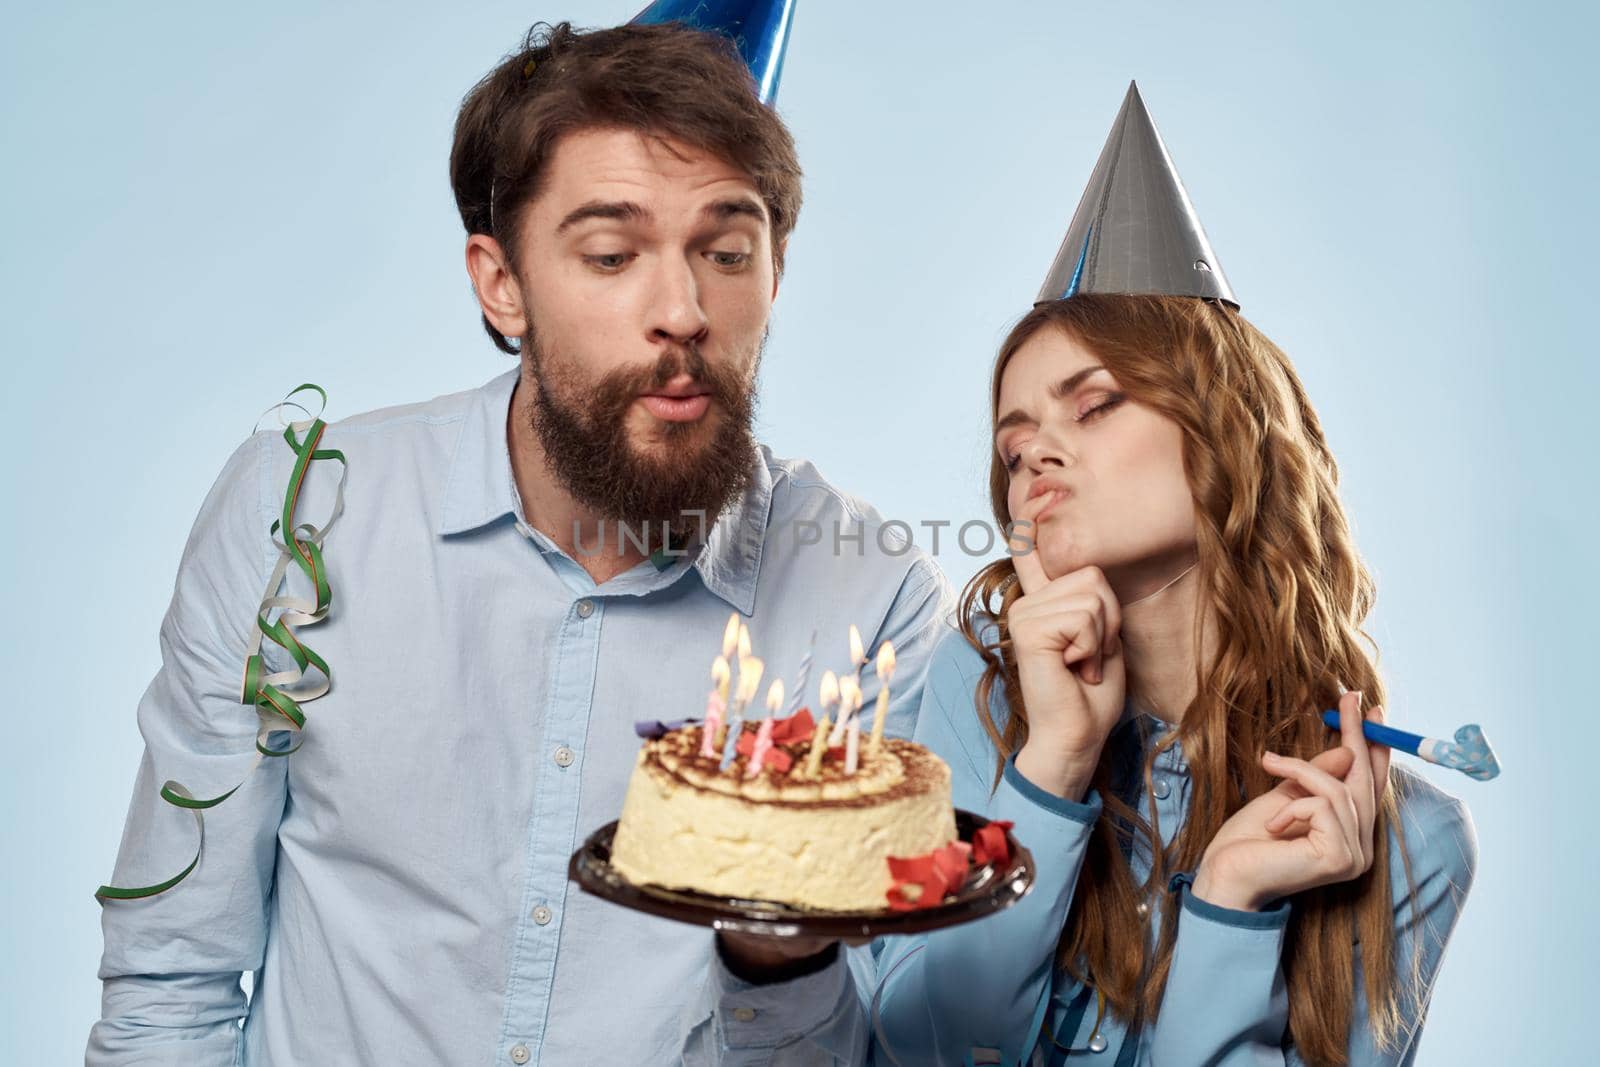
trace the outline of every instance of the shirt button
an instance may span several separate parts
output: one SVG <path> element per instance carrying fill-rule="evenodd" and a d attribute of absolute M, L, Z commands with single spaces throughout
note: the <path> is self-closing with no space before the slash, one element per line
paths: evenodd
<path fill-rule="evenodd" d="M 543 926 L 551 922 L 553 915 L 552 909 L 545 905 L 539 905 L 533 909 L 532 916 L 536 924 Z"/>
<path fill-rule="evenodd" d="M 594 610 L 594 602 L 588 599 L 584 599 L 577 602 L 575 608 L 577 615 L 581 618 L 586 619 L 592 615 Z"/>
<path fill-rule="evenodd" d="M 757 1014 L 756 1010 L 748 1007 L 741 1007 L 734 1010 L 733 1016 L 737 1021 L 748 1023 L 755 1019 Z"/>
<path fill-rule="evenodd" d="M 530 1058 L 530 1052 L 526 1046 L 518 1043 L 509 1050 L 509 1055 L 512 1062 L 519 1065 L 526 1064 Z"/>
<path fill-rule="evenodd" d="M 1154 782 L 1153 789 L 1154 796 L 1159 800 L 1164 800 L 1168 798 L 1171 792 L 1171 787 L 1169 782 L 1164 778 L 1159 778 Z"/>
<path fill-rule="evenodd" d="M 554 761 L 559 767 L 564 768 L 571 766 L 575 759 L 575 754 L 572 749 L 565 745 L 561 745 L 555 751 L 553 757 Z"/>

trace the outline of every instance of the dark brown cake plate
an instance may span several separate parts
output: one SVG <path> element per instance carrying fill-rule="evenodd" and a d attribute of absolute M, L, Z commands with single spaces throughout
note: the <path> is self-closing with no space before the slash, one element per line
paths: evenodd
<path fill-rule="evenodd" d="M 712 896 L 698 892 L 635 884 L 623 878 L 610 864 L 611 845 L 617 824 L 614 820 L 593 833 L 569 861 L 569 878 L 587 892 L 623 906 L 660 917 L 731 932 L 772 936 L 866 937 L 923 932 L 972 921 L 1009 907 L 1031 890 L 1036 870 L 1030 853 L 1006 830 L 1011 860 L 1001 868 L 993 864 L 971 870 L 962 886 L 935 906 L 907 911 L 879 910 L 863 912 L 816 911 L 776 902 Z M 989 822 L 983 817 L 958 809 L 955 814 L 959 839 L 970 842 L 975 832 Z"/>

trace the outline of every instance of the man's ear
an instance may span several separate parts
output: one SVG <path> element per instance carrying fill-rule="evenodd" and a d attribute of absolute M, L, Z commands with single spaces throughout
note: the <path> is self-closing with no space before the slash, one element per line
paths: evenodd
<path fill-rule="evenodd" d="M 522 337 L 527 333 L 527 316 L 522 304 L 522 295 L 503 248 L 494 238 L 484 234 L 470 234 L 467 240 L 465 251 L 466 267 L 483 314 L 499 332 L 509 338 Z"/>

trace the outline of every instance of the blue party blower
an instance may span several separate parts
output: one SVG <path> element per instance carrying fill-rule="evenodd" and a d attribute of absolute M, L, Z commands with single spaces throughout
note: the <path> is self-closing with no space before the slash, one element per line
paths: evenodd
<path fill-rule="evenodd" d="M 1392 749 L 1410 753 L 1437 765 L 1455 769 L 1475 779 L 1485 781 L 1495 778 L 1500 772 L 1500 765 L 1480 726 L 1476 724 L 1466 724 L 1455 731 L 1454 739 L 1449 741 L 1420 736 L 1384 724 L 1364 721 L 1363 732 L 1368 741 L 1384 745 Z M 1338 710 L 1325 710 L 1322 714 L 1323 721 L 1334 731 L 1340 730 L 1340 716 Z"/>

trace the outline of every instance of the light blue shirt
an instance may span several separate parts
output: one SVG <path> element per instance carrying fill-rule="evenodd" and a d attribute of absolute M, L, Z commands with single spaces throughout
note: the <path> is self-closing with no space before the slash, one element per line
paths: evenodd
<path fill-rule="evenodd" d="M 1293 898 L 1255 914 L 1218 907 L 1193 896 L 1184 880 L 1147 904 L 1152 946 L 1164 906 L 1180 908 L 1172 965 L 1158 1019 L 1133 1035 L 1108 1011 L 1098 1030 L 1105 1047 L 1090 1050 L 1096 1015 L 1095 993 L 1055 966 L 1056 945 L 1065 926 L 1092 827 L 1101 812 L 1101 797 L 1092 789 L 1081 804 L 1058 797 L 1030 783 L 1010 761 L 992 792 L 997 753 L 978 717 L 974 698 L 984 661 L 959 633 L 949 632 L 934 654 L 914 737 L 951 764 L 955 806 L 1015 822 L 1014 834 L 1036 859 L 1037 880 L 1031 893 L 1002 913 L 967 925 L 878 943 L 878 1064 L 995 1063 L 1243 1067 L 1304 1064 L 1289 1041 L 1287 992 L 1280 960 Z M 1389 837 L 1397 960 L 1403 966 L 1420 946 L 1420 989 L 1401 1001 L 1405 1031 L 1396 1050 L 1379 1050 L 1368 1028 L 1358 946 L 1353 1023 L 1348 1046 L 1352 1067 L 1412 1064 L 1434 979 L 1476 866 L 1476 838 L 1464 804 L 1397 765 L 1405 852 L 1410 856 L 1416 893 L 1407 884 L 1398 840 Z M 1157 757 L 1143 807 L 1169 846 L 1186 817 L 1193 786 L 1180 748 L 1177 744 Z M 1107 746 L 1133 766 L 1169 726 L 1130 705 Z M 1152 866 L 1147 844 L 1130 857 L 1136 882 L 1142 883 Z M 1003 728 L 1010 711 L 998 682 L 990 699 L 996 722 Z"/>
<path fill-rule="evenodd" d="M 820 634 L 811 693 L 824 668 L 846 666 L 848 624 L 858 624 L 872 651 L 887 637 L 898 651 L 888 731 L 909 735 L 929 658 L 951 601 L 941 570 L 865 505 L 828 485 L 811 465 L 759 453 L 747 494 L 709 526 L 704 545 L 660 569 L 649 560 L 601 585 L 523 519 L 507 450 L 507 414 L 518 372 L 511 369 L 482 388 L 331 423 L 322 444 L 349 457 L 346 509 L 325 545 L 333 596 L 330 617 L 299 632 L 332 665 L 332 692 L 307 704 L 303 748 L 255 768 L 238 792 L 206 814 L 205 854 L 190 878 L 155 898 L 104 905 L 103 1015 L 88 1039 L 89 1064 L 596 1064 L 844 1062 L 859 1058 L 867 1039 L 846 961 L 786 984 L 749 988 L 719 965 L 710 930 L 641 915 L 583 893 L 567 881 L 568 858 L 590 833 L 617 817 L 640 743 L 634 721 L 701 716 L 728 613 L 746 616 L 768 677 L 794 682 L 813 630 Z M 160 633 L 162 665 L 137 709 L 145 747 L 112 884 L 149 885 L 183 868 L 195 847 L 192 817 L 158 800 L 159 784 L 172 777 L 204 798 L 233 787 L 251 764 L 257 716 L 238 699 L 247 638 L 275 558 L 267 530 L 280 509 L 293 455 L 278 433 L 263 430 L 236 450 L 199 511 Z M 324 522 L 338 468 L 315 463 L 296 521 Z M 253 971 L 254 993 L 247 1006 L 240 973 Z M 308 592 L 291 568 L 290 592 Z"/>

